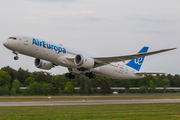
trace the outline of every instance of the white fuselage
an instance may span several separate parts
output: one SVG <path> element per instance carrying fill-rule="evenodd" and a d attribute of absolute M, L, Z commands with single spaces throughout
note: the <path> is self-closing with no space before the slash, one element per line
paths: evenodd
<path fill-rule="evenodd" d="M 138 71 L 124 64 L 119 65 L 109 64 L 94 68 L 91 68 L 85 71 L 80 71 L 76 68 L 80 68 L 81 67 L 77 66 L 71 58 L 74 58 L 76 55 L 81 54 L 85 54 L 85 53 L 66 47 L 62 45 L 53 43 L 46 41 L 45 41 L 31 37 L 25 36 L 16 36 L 17 39 L 16 40 L 8 39 L 7 40 L 4 44 L 7 48 L 17 53 L 19 53 L 36 58 L 52 62 L 54 64 L 62 66 L 69 68 L 69 71 L 78 74 L 88 72 L 92 72 L 95 74 L 101 75 L 107 77 L 115 79 L 134 79 L 143 78 L 144 76 L 133 74 Z"/>

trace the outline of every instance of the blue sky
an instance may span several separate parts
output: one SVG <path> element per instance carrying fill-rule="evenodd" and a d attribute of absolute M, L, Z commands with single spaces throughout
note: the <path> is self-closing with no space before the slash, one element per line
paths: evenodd
<path fill-rule="evenodd" d="M 24 69 L 29 69 L 29 71 L 41 71 L 34 66 L 34 58 L 20 55 L 20 61 L 13 61 L 14 56 L 11 51 L 5 48 L 2 44 L 9 36 L 16 35 L 26 35 L 57 43 L 98 56 L 112 56 L 132 54 L 136 53 L 144 46 L 150 47 L 149 51 L 164 49 L 165 48 L 180 47 L 179 34 L 180 36 L 180 13 L 179 15 L 180 7 L 180 0 L 135 0 L 93 0 L 15 0 L 9 0 L 5 1 L 0 1 L 0 13 L 1 17 L 0 22 L 0 38 L 1 44 L 0 48 L 1 60 L 0 67 L 6 66 L 8 65 L 16 69 L 20 67 Z M 180 58 L 180 49 L 179 49 L 165 53 L 146 57 L 143 65 L 141 71 L 160 72 L 164 72 L 174 74 L 180 74 L 180 66 L 179 62 Z M 58 74 L 66 73 L 67 69 L 60 66 L 49 71 L 53 74 Z"/>

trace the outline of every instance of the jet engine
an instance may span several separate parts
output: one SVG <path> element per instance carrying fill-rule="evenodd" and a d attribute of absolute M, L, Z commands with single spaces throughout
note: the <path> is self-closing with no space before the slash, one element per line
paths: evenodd
<path fill-rule="evenodd" d="M 39 59 L 36 58 L 34 62 L 36 67 L 42 69 L 49 70 L 53 67 L 53 63 L 51 62 Z"/>
<path fill-rule="evenodd" d="M 76 55 L 76 56 L 74 60 L 74 63 L 78 66 L 85 68 L 92 68 L 93 67 L 95 63 L 93 59 L 91 57 L 80 54 Z"/>

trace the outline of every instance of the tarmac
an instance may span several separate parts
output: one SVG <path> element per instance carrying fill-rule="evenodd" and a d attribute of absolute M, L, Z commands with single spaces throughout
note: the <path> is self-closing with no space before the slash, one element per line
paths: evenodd
<path fill-rule="evenodd" d="M 38 102 L 40 101 L 36 102 L 0 102 L 0 107 L 32 107 L 49 106 L 72 106 L 89 105 L 112 105 L 129 104 L 159 104 L 176 103 L 180 103 L 180 99 L 152 99 L 150 100 L 105 100 L 89 101 L 56 101 Z"/>

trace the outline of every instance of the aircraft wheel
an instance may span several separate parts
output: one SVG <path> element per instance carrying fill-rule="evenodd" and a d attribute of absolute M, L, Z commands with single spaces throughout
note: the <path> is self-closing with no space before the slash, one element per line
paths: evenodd
<path fill-rule="evenodd" d="M 95 74 L 92 74 L 91 78 L 92 77 L 94 79 L 96 77 Z"/>
<path fill-rule="evenodd" d="M 72 75 L 71 78 L 74 79 L 75 79 L 75 75 Z"/>
<path fill-rule="evenodd" d="M 87 76 L 88 78 L 89 74 L 88 71 L 87 73 L 86 71 L 85 76 Z"/>
<path fill-rule="evenodd" d="M 69 75 L 69 79 L 75 79 L 75 75 L 71 75 L 70 77 Z"/>
<path fill-rule="evenodd" d="M 94 79 L 95 78 L 95 74 L 89 73 L 88 77 L 91 79 L 92 77 Z"/>
<path fill-rule="evenodd" d="M 15 55 L 14 60 L 18 60 L 19 58 L 20 57 L 16 56 Z"/>
<path fill-rule="evenodd" d="M 75 79 L 75 75 L 72 75 L 72 73 L 67 73 L 64 75 L 70 79 Z"/>
<path fill-rule="evenodd" d="M 69 77 L 69 73 L 67 73 L 66 72 L 65 77 Z"/>

